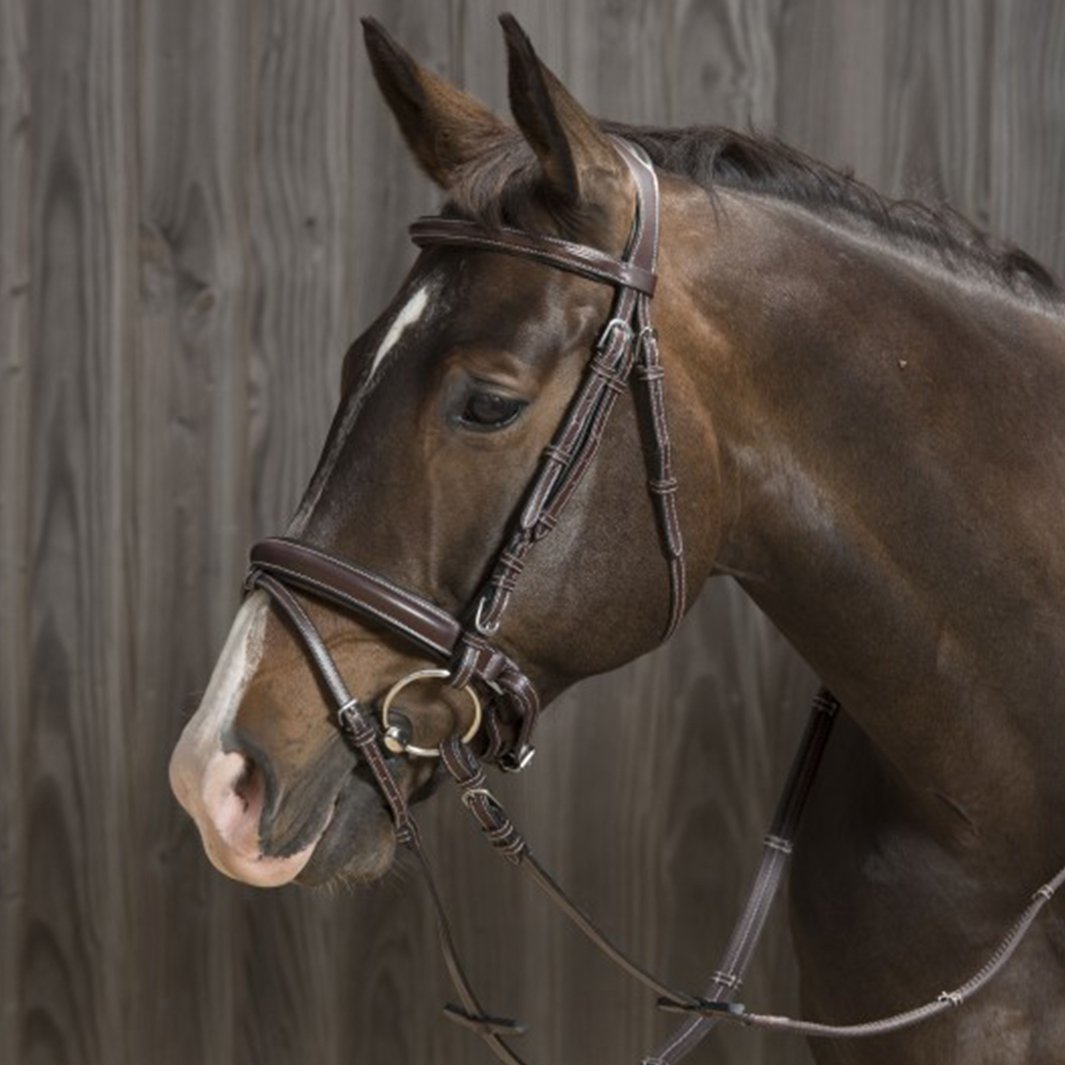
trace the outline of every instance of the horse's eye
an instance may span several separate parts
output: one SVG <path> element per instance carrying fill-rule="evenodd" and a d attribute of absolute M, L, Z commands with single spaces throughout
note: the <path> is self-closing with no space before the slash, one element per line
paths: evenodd
<path fill-rule="evenodd" d="M 512 423 L 527 404 L 521 399 L 489 391 L 474 391 L 468 398 L 460 419 L 464 426 L 481 430 L 502 428 Z"/>

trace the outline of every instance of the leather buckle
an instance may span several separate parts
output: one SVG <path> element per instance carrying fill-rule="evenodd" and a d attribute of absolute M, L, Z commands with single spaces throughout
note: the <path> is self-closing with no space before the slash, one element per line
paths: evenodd
<path fill-rule="evenodd" d="M 632 342 L 634 334 L 630 323 L 620 318 L 614 317 L 606 323 L 596 343 L 596 350 L 601 353 L 609 346 L 614 329 L 621 329 L 625 334 L 625 346 Z"/>
<path fill-rule="evenodd" d="M 496 634 L 499 628 L 499 619 L 489 622 L 485 620 L 485 612 L 490 611 L 494 603 L 489 603 L 489 596 L 486 594 L 479 600 L 474 619 L 474 628 L 481 636 L 490 637 Z"/>

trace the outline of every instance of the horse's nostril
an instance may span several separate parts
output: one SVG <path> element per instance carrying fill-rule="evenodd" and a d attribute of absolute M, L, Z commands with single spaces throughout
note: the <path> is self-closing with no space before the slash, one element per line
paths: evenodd
<path fill-rule="evenodd" d="M 262 818 L 264 830 L 276 812 L 275 808 L 278 795 L 277 769 L 271 756 L 254 738 L 237 727 L 228 734 L 226 745 L 231 759 L 240 758 L 240 765 L 234 764 L 229 784 L 234 799 L 240 803 L 244 813 L 250 817 Z"/>
<path fill-rule="evenodd" d="M 262 780 L 262 774 L 256 762 L 250 756 L 242 755 L 243 766 L 232 786 L 234 793 L 241 802 L 246 814 L 253 804 L 259 805 L 257 800 L 261 799 L 263 789 Z"/>
<path fill-rule="evenodd" d="M 290 882 L 309 860 L 325 826 L 320 825 L 317 835 L 308 834 L 281 848 L 263 843 L 270 840 L 272 822 L 276 812 L 271 805 L 275 800 L 274 772 L 267 758 L 230 736 L 225 747 L 206 758 L 195 774 L 191 766 L 177 768 L 173 772 L 186 804 L 200 830 L 208 855 L 217 868 L 236 879 L 262 886 L 274 886 Z"/>

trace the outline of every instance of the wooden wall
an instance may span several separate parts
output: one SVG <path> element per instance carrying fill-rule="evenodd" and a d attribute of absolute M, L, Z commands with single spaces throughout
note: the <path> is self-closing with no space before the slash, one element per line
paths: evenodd
<path fill-rule="evenodd" d="M 506 81 L 492 0 L 0 0 L 0 1061 L 14 1065 L 314 1065 L 487 1062 L 487 1052 L 437 1015 L 447 988 L 420 882 L 404 871 L 360 893 L 255 892 L 213 873 L 166 783 L 167 754 L 203 687 L 236 605 L 248 541 L 283 525 L 311 471 L 334 400 L 341 352 L 393 290 L 413 256 L 402 227 L 437 197 L 409 162 L 367 71 L 357 16 L 373 12 L 427 62 L 502 108 Z M 660 123 L 721 122 L 770 130 L 892 192 L 942 197 L 1065 272 L 1065 5 L 1028 0 L 509 0 L 545 57 L 589 106 L 613 118 Z M 548 716 L 534 769 L 504 788 L 541 857 L 644 960 L 684 986 L 703 983 L 742 893 L 814 680 L 733 587 L 706 593 L 671 646 L 621 672 L 583 685 Z M 516 1011 L 533 1025 L 524 1045 L 532 1062 L 635 1062 L 670 1026 L 645 995 L 614 975 L 482 845 L 443 794 L 422 815 L 461 940 L 494 1009 Z M 782 1010 L 795 1007 L 795 978 L 782 914 L 750 980 L 748 999 Z M 697 1062 L 798 1064 L 809 1056 L 798 1043 L 733 1031 L 716 1035 Z M 650 720 L 651 750 L 635 749 L 633 724 Z"/>

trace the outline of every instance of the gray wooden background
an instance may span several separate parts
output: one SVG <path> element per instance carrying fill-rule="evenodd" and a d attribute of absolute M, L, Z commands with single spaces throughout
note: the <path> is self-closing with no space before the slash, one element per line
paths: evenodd
<path fill-rule="evenodd" d="M 420 882 L 405 872 L 360 893 L 254 892 L 214 874 L 165 783 L 168 752 L 204 684 L 234 610 L 248 541 L 282 526 L 309 475 L 334 402 L 341 352 L 395 288 L 413 255 L 402 227 L 437 198 L 410 163 L 367 71 L 357 16 L 374 12 L 423 59 L 501 108 L 506 80 L 493 0 L 0 0 L 0 1061 L 12 1065 L 313 1065 L 487 1062 L 486 1051 L 437 1015 L 447 988 Z M 1045 0 L 750 0 L 510 0 L 543 54 L 589 107 L 613 118 L 656 123 L 724 122 L 771 131 L 893 193 L 942 197 L 1065 273 L 1065 5 Z M 732 587 L 706 593 L 671 646 L 615 675 L 587 683 L 549 714 L 534 769 L 505 789 L 541 858 L 643 959 L 681 985 L 700 985 L 716 958 L 749 872 L 814 679 Z M 613 974 L 475 836 L 443 794 L 422 815 L 460 937 L 493 1008 L 525 1017 L 529 1058 L 542 1063 L 635 1062 L 669 1026 L 646 995 Z M 748 1000 L 782 1009 L 795 1007 L 795 976 L 782 914 L 750 980 Z M 698 1062 L 808 1062 L 800 1044 L 733 1031 L 716 1035 Z M 650 721 L 651 751 L 635 749 L 637 719 Z"/>

